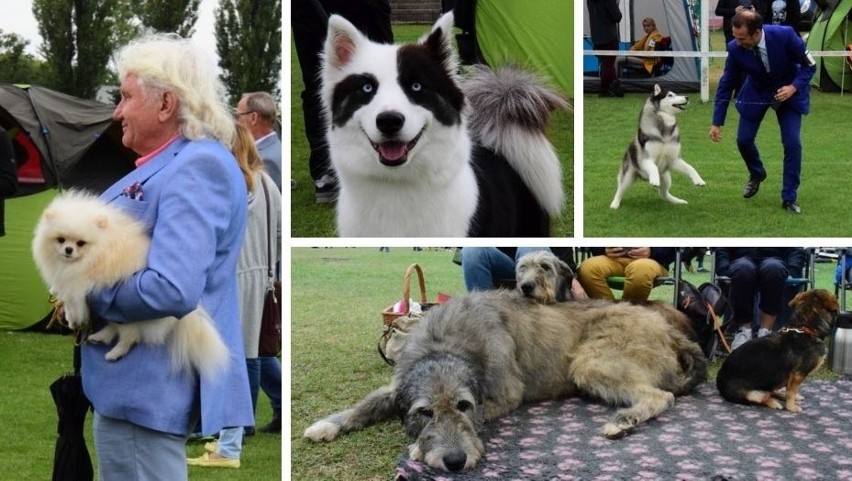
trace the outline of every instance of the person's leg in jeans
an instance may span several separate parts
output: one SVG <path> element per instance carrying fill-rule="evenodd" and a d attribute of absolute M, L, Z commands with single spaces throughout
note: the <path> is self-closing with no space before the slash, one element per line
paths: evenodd
<path fill-rule="evenodd" d="M 281 429 L 281 392 L 282 374 L 280 361 L 277 357 L 271 356 L 264 356 L 259 358 L 261 364 L 260 387 L 269 398 L 272 406 L 273 416 L 272 421 L 259 429 L 264 432 L 280 433 Z"/>
<path fill-rule="evenodd" d="M 757 266 L 751 258 L 742 257 L 732 261 L 729 267 L 731 283 L 730 289 L 734 314 L 734 320 L 737 324 L 738 329 L 731 347 L 733 349 L 741 345 L 751 339 L 753 332 L 754 304 L 757 282 Z"/>
<path fill-rule="evenodd" d="M 463 276 L 466 288 L 468 292 L 476 290 L 485 290 L 494 288 L 498 279 L 513 279 L 515 275 L 515 261 L 495 247 L 463 247 L 461 256 Z"/>
<path fill-rule="evenodd" d="M 759 308 L 760 312 L 760 327 L 758 333 L 759 338 L 768 334 L 774 329 L 775 321 L 780 311 L 788 273 L 786 266 L 782 260 L 777 258 L 769 258 L 761 261 L 758 267 L 757 276 L 757 283 L 760 294 Z"/>

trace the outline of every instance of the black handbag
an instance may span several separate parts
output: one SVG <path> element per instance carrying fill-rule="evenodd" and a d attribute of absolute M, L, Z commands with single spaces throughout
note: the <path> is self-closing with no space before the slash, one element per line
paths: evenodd
<path fill-rule="evenodd" d="M 697 287 L 685 280 L 680 280 L 678 284 L 677 308 L 686 315 L 690 320 L 698 342 L 706 356 L 711 357 L 716 344 L 716 336 L 727 353 L 731 350 L 724 336 L 720 316 L 728 310 L 728 303 L 720 287 L 710 282 L 706 282 Z"/>

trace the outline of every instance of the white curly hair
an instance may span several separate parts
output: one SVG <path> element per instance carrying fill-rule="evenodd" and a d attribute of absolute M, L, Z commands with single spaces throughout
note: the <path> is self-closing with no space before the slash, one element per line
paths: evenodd
<path fill-rule="evenodd" d="M 227 146 L 232 144 L 235 134 L 234 122 L 227 101 L 226 89 L 220 79 L 212 59 L 203 51 L 189 41 L 176 34 L 155 33 L 143 36 L 129 43 L 118 52 L 116 64 L 120 80 L 133 74 L 149 100 L 164 92 L 171 91 L 179 101 L 180 132 L 187 138 L 194 140 L 206 137 L 215 139 Z"/>

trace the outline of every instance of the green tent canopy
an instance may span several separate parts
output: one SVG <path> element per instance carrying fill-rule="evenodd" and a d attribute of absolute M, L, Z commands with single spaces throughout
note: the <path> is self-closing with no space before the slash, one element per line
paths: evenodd
<path fill-rule="evenodd" d="M 573 97 L 573 6 L 571 2 L 546 0 L 457 0 L 453 6 L 455 25 L 463 32 L 455 37 L 463 63 L 485 63 L 494 68 L 507 64 L 517 64 L 536 72 L 547 79 L 551 85 L 567 97 Z"/>
<path fill-rule="evenodd" d="M 811 51 L 844 51 L 852 42 L 852 20 L 850 20 L 850 11 L 852 11 L 852 0 L 833 0 L 828 3 L 812 26 L 807 41 L 807 48 Z M 827 57 L 816 57 L 817 70 L 811 81 L 811 85 L 824 91 L 852 90 L 852 69 L 844 57 Z"/>
<path fill-rule="evenodd" d="M 111 118 L 114 106 L 95 101 L 81 99 L 40 87 L 0 84 L 0 124 L 12 138 L 20 188 L 16 197 L 5 200 L 6 236 L 0 238 L 0 329 L 15 329 L 27 327 L 43 319 L 50 311 L 47 291 L 32 260 L 31 249 L 32 236 L 39 216 L 59 188 L 67 189 L 74 188 L 100 192 L 132 169 L 135 155 L 121 145 L 121 126 Z"/>

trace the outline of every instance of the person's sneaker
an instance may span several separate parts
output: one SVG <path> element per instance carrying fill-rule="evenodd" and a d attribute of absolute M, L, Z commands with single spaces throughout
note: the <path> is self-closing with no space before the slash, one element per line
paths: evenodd
<path fill-rule="evenodd" d="M 702 273 L 710 272 L 703 266 L 699 266 L 697 269 L 697 272 Z"/>
<path fill-rule="evenodd" d="M 766 179 L 766 174 L 764 173 L 763 175 L 759 175 L 751 174 L 748 182 L 744 185 L 743 196 L 745 198 L 750 198 L 757 194 L 759 190 L 760 183 Z"/>
<path fill-rule="evenodd" d="M 796 201 L 782 201 L 782 208 L 786 210 L 787 212 L 795 214 L 801 214 L 801 208 Z"/>
<path fill-rule="evenodd" d="M 211 441 L 213 442 L 208 442 L 204 444 L 204 448 L 206 452 L 214 453 L 217 452 L 218 448 L 218 441 Z"/>
<path fill-rule="evenodd" d="M 337 194 L 337 181 L 331 174 L 326 174 L 315 181 L 315 199 L 316 203 L 332 203 L 335 201 Z"/>
<path fill-rule="evenodd" d="M 731 344 L 731 349 L 732 351 L 736 349 L 747 342 L 752 339 L 753 334 L 751 328 L 747 327 L 741 327 L 736 333 L 733 340 Z"/>
<path fill-rule="evenodd" d="M 772 330 L 765 328 L 761 327 L 758 331 L 756 336 L 757 338 L 761 338 L 766 336 L 772 333 Z"/>
<path fill-rule="evenodd" d="M 193 466 L 227 468 L 240 468 L 240 460 L 231 458 L 221 457 L 212 457 L 210 452 L 206 452 L 197 458 L 187 458 L 187 464 Z"/>

